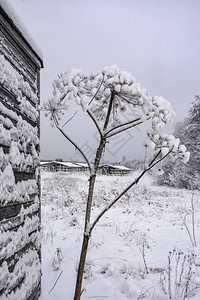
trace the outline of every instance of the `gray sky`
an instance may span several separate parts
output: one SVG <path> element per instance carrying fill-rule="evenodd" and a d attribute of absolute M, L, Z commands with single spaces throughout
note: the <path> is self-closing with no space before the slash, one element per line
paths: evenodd
<path fill-rule="evenodd" d="M 194 0 L 95 0 L 20 0 L 10 0 L 24 23 L 42 50 L 44 58 L 45 69 L 41 71 L 41 103 L 52 95 L 52 82 L 58 74 L 73 67 L 80 68 L 85 72 L 97 71 L 108 65 L 117 64 L 121 69 L 131 72 L 151 96 L 160 95 L 170 101 L 177 115 L 175 120 L 181 120 L 186 116 L 194 95 L 200 93 L 200 20 L 199 16 L 200 10 L 200 0 Z M 57 158 L 82 160 L 75 151 L 56 130 L 51 128 L 48 120 L 41 115 L 41 155 L 43 159 L 52 159 Z M 141 143 L 142 129 L 138 131 L 133 130 L 131 134 L 126 134 L 113 142 L 113 147 L 109 146 L 110 152 L 105 153 L 105 159 L 112 161 L 120 160 L 123 155 L 130 159 L 143 156 L 144 151 L 136 144 Z M 84 119 L 77 114 L 77 118 L 69 127 L 70 132 L 89 153 L 89 145 L 93 148 L 96 140 L 90 124 L 83 128 Z M 72 113 L 76 110 L 72 108 Z"/>

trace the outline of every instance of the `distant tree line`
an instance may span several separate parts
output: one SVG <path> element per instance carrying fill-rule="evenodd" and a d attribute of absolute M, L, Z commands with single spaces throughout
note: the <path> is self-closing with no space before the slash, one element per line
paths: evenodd
<path fill-rule="evenodd" d="M 188 114 L 188 116 L 182 121 L 176 123 L 174 130 L 174 136 L 180 139 L 180 142 L 184 144 L 190 152 L 190 158 L 189 163 L 185 164 L 178 158 L 174 160 L 172 156 L 167 158 L 162 167 L 164 173 L 157 178 L 158 184 L 163 184 L 168 185 L 173 187 L 191 189 L 196 189 L 200 190 L 200 96 L 196 95 Z"/>

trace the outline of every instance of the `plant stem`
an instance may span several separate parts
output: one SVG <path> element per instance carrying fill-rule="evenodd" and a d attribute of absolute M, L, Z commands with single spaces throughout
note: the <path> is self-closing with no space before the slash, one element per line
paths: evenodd
<path fill-rule="evenodd" d="M 182 218 L 183 222 L 184 225 L 188 233 L 191 243 L 194 248 L 194 245 L 195 247 L 194 242 L 189 229 L 186 222 L 187 213 L 186 213 L 184 218 Z"/>
<path fill-rule="evenodd" d="M 112 92 L 109 105 L 108 108 L 107 117 L 106 115 L 105 123 L 103 129 L 104 130 L 106 130 L 109 122 L 111 112 L 113 101 L 114 103 L 115 94 L 116 93 Z"/>
<path fill-rule="evenodd" d="M 93 172 L 90 176 L 89 183 L 89 187 L 87 203 L 86 209 L 85 226 L 85 231 L 87 230 L 87 226 L 90 221 L 91 209 L 93 197 L 95 181 L 96 181 L 96 176 L 99 166 L 101 158 L 105 144 L 105 139 L 103 138 L 101 138 L 98 149 L 97 148 L 96 156 L 94 164 L 94 174 Z"/>
<path fill-rule="evenodd" d="M 103 151 L 105 144 L 105 139 L 101 138 L 98 149 L 97 149 L 95 161 L 94 166 L 94 173 L 90 175 L 89 186 L 88 196 L 86 209 L 85 220 L 84 234 L 83 239 L 80 257 L 76 283 L 74 298 L 74 300 L 80 300 L 83 276 L 85 263 L 90 236 L 89 232 L 88 231 L 88 227 L 90 223 L 91 213 L 92 204 L 93 200 L 94 187 L 96 178 L 96 176 L 100 161 Z"/>
<path fill-rule="evenodd" d="M 193 238 L 194 246 L 197 247 L 195 232 L 195 217 L 194 202 L 194 192 L 192 195 L 191 201 L 192 215 L 192 226 Z"/>
<path fill-rule="evenodd" d="M 74 296 L 74 300 L 79 300 L 81 296 L 81 292 L 82 284 L 83 275 L 85 263 L 87 252 L 89 241 L 89 236 L 84 235 L 83 240 L 81 252 L 79 263 L 78 272 L 77 276 L 75 292 Z"/>
<path fill-rule="evenodd" d="M 169 299 L 172 299 L 171 284 L 171 252 L 169 252 L 168 259 L 168 289 Z"/>
<path fill-rule="evenodd" d="M 57 283 L 63 272 L 63 270 L 62 270 L 59 275 L 53 286 L 49 292 L 49 295 L 55 287 Z"/>
<path fill-rule="evenodd" d="M 98 148 L 97 147 L 96 155 L 94 163 L 94 171 L 91 173 L 89 181 L 89 187 L 87 203 L 86 209 L 85 220 L 84 234 L 83 239 L 81 251 L 79 262 L 77 277 L 75 290 L 74 299 L 75 300 L 80 300 L 83 276 L 85 263 L 87 252 L 89 242 L 92 230 L 91 232 L 90 227 L 89 229 L 91 215 L 91 211 L 93 199 L 94 189 L 96 178 L 96 176 L 99 166 L 102 155 L 106 142 L 106 138 L 103 136 L 101 136 Z M 114 93 L 112 93 L 104 125 L 104 130 L 106 130 L 109 123 L 110 116 L 112 108 L 112 104 L 114 99 Z"/>

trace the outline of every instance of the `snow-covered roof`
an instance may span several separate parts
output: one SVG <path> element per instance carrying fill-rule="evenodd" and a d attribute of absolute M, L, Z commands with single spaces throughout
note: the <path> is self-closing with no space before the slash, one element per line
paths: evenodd
<path fill-rule="evenodd" d="M 76 162 L 76 165 L 83 167 L 88 167 L 88 164 L 86 163 L 80 162 Z"/>
<path fill-rule="evenodd" d="M 41 165 L 45 165 L 54 164 L 62 165 L 68 167 L 72 168 L 70 167 L 77 168 L 81 166 L 74 164 L 76 163 L 69 162 L 55 161 L 44 161 L 40 162 Z"/>
<path fill-rule="evenodd" d="M 40 165 L 43 165 L 52 163 L 52 161 L 44 161 L 40 162 Z"/>
<path fill-rule="evenodd" d="M 121 170 L 128 170 L 126 171 L 130 170 L 130 169 L 124 166 L 116 165 L 107 164 L 103 164 L 99 167 L 103 167 L 106 166 Z"/>
<path fill-rule="evenodd" d="M 60 162 L 57 161 L 55 162 L 64 166 L 68 167 L 72 168 L 70 167 L 75 168 L 80 167 L 80 166 L 74 163 L 70 162 L 62 162 L 58 161 Z"/>
<path fill-rule="evenodd" d="M 14 24 L 15 26 L 21 34 L 26 40 L 30 46 L 42 61 L 43 58 L 43 55 L 41 50 L 39 46 L 38 46 L 29 32 L 26 28 L 20 17 L 17 14 L 13 6 L 9 1 L 10 0 L 0 0 L 0 6 L 7 15 L 11 20 Z"/>
<path fill-rule="evenodd" d="M 78 163 L 80 162 L 75 163 L 71 162 L 55 161 L 44 161 L 40 162 L 41 165 L 52 164 L 50 163 L 62 165 L 70 168 L 87 167 L 88 167 L 87 163 Z M 105 164 L 101 164 L 100 167 L 106 167 L 106 166 L 114 168 L 120 170 L 125 170 L 130 171 L 130 169 L 124 166 L 117 165 Z"/>

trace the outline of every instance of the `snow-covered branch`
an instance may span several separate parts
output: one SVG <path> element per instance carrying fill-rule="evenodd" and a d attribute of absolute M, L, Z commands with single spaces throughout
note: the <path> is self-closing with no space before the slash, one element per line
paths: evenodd
<path fill-rule="evenodd" d="M 122 196 L 126 194 L 134 185 L 136 185 L 145 174 L 147 172 L 153 168 L 154 166 L 158 164 L 163 160 L 171 153 L 172 149 L 168 151 L 169 152 L 160 158 L 161 159 L 156 160 L 158 157 L 160 153 L 159 152 L 157 156 L 156 154 L 156 158 L 153 159 L 147 168 L 145 168 L 137 178 L 125 189 L 109 204 L 101 211 L 92 224 L 90 224 L 90 230 L 88 233 L 88 235 L 90 235 L 92 231 L 95 226 L 106 212 L 118 201 L 122 198 Z"/>
<path fill-rule="evenodd" d="M 87 112 L 90 117 L 94 123 L 101 137 L 102 137 L 102 132 L 96 120 L 92 114 L 89 110 L 88 108 Z"/>
<path fill-rule="evenodd" d="M 138 121 L 138 123 L 131 124 L 133 123 L 131 122 L 130 121 L 130 125 L 120 129 L 115 132 L 112 133 L 108 135 L 106 135 L 108 139 L 109 138 L 118 134 L 129 129 L 139 125 L 143 123 L 143 121 Z"/>
<path fill-rule="evenodd" d="M 109 135 L 109 133 L 119 128 L 123 127 L 127 125 L 129 125 L 136 122 L 140 121 L 140 118 L 137 118 L 131 121 L 126 122 L 118 125 L 112 128 L 106 132 L 106 135 Z"/>

